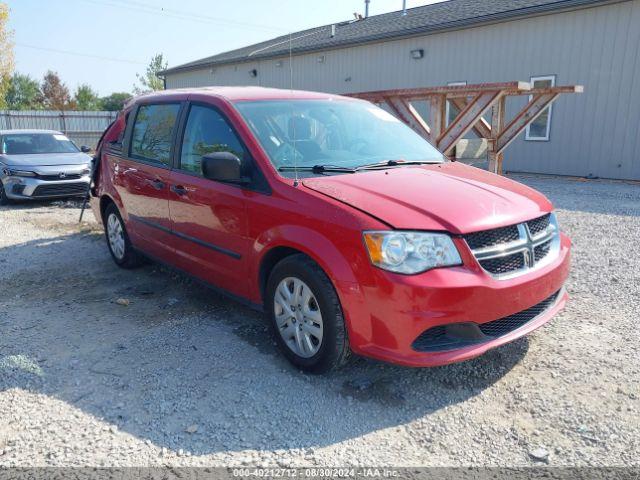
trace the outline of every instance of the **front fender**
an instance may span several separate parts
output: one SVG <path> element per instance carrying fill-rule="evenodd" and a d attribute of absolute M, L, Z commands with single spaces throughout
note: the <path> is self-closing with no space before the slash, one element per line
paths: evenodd
<path fill-rule="evenodd" d="M 365 310 L 364 298 L 360 283 L 357 279 L 356 270 L 360 267 L 362 255 L 348 250 L 341 250 L 331 239 L 315 230 L 305 227 L 293 225 L 282 225 L 263 232 L 254 243 L 251 253 L 254 257 L 249 263 L 252 269 L 250 278 L 255 279 L 252 295 L 259 302 L 263 299 L 259 288 L 259 280 L 260 266 L 267 253 L 276 247 L 285 247 L 297 250 L 307 255 L 315 261 L 327 275 L 335 288 L 342 306 L 345 320 L 351 341 L 368 333 L 360 331 L 363 327 L 368 331 L 367 322 L 363 325 L 356 321 Z M 345 242 L 343 246 L 347 247 L 353 242 Z"/>

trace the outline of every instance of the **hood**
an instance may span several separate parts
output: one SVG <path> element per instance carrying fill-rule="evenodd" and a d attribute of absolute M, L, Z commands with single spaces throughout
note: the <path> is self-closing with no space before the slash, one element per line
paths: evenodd
<path fill-rule="evenodd" d="M 442 230 L 457 234 L 462 234 L 514 224 L 540 216 L 552 210 L 552 205 L 542 194 L 522 184 L 477 168 L 455 162 L 436 165 L 410 166 L 383 170 L 305 179 L 302 183 L 307 187 L 365 212 L 397 229 Z"/>
<path fill-rule="evenodd" d="M 86 154 L 78 151 L 74 153 L 62 153 L 40 154 L 8 155 L 0 155 L 0 162 L 8 166 L 17 167 L 57 166 L 66 165 L 84 165 L 90 163 L 92 158 Z"/>

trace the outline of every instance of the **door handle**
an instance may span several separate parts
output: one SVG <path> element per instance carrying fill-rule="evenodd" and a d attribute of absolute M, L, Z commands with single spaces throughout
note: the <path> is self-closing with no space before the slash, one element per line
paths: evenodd
<path fill-rule="evenodd" d="M 149 182 L 153 188 L 154 188 L 157 190 L 162 190 L 166 186 L 165 183 L 158 179 L 156 179 L 154 180 Z"/>
<path fill-rule="evenodd" d="M 184 186 L 180 185 L 174 185 L 170 188 L 172 192 L 173 192 L 180 196 L 183 196 L 187 194 L 187 190 Z"/>

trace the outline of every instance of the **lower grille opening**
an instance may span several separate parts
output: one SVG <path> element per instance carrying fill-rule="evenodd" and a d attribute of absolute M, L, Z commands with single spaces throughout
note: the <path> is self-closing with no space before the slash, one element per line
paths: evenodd
<path fill-rule="evenodd" d="M 22 195 L 23 192 L 25 188 L 25 185 L 14 184 L 12 188 L 12 193 L 18 195 Z"/>
<path fill-rule="evenodd" d="M 33 191 L 32 197 L 40 197 L 59 196 L 70 195 L 68 196 L 86 194 L 88 186 L 87 183 L 70 183 L 68 184 L 40 185 Z"/>
<path fill-rule="evenodd" d="M 530 308 L 503 318 L 480 324 L 471 322 L 440 325 L 430 328 L 417 337 L 411 346 L 414 350 L 422 352 L 432 352 L 452 350 L 487 342 L 501 337 L 524 326 L 553 305 L 559 297 L 559 290 L 546 299 Z"/>

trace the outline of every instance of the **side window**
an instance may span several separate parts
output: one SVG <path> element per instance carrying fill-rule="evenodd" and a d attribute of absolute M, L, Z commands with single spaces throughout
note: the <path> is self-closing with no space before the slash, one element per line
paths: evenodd
<path fill-rule="evenodd" d="M 130 153 L 131 157 L 158 163 L 162 165 L 169 166 L 171 162 L 170 156 L 173 130 L 175 125 L 180 106 L 179 104 L 142 105 L 138 110 L 133 129 Z"/>
<path fill-rule="evenodd" d="M 551 104 L 531 123 L 527 126 L 526 131 L 525 139 L 531 141 L 549 141 L 550 135 L 552 108 Z M 554 87 L 556 79 L 555 75 L 548 76 L 531 77 L 531 83 L 534 88 L 545 88 Z M 529 100 L 533 99 L 530 95 Z"/>
<path fill-rule="evenodd" d="M 182 143 L 180 162 L 180 169 L 202 176 L 201 158 L 206 154 L 216 152 L 230 152 L 236 155 L 243 162 L 243 168 L 247 167 L 245 159 L 246 153 L 240 141 L 225 119 L 214 109 L 194 104 L 190 109 Z"/>

